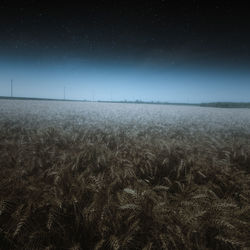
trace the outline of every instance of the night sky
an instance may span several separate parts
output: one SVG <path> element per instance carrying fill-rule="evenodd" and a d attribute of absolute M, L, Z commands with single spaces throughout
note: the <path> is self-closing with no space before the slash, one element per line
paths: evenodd
<path fill-rule="evenodd" d="M 153 0 L 149 1 L 82 1 L 81 5 L 72 1 L 47 3 L 40 1 L 21 1 L 17 2 L 1 0 L 0 5 L 0 96 L 6 96 L 10 94 L 10 79 L 14 80 L 14 96 L 62 98 L 65 86 L 67 98 L 74 99 L 105 100 L 132 100 L 182 102 L 239 101 L 250 101 L 250 25 L 249 12 L 246 2 L 234 1 L 184 1 Z"/>

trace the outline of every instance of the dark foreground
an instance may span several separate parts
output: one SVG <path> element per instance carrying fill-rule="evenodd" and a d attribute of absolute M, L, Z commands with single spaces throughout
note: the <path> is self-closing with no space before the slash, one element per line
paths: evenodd
<path fill-rule="evenodd" d="M 250 249 L 250 117 L 249 110 L 226 110 L 192 107 L 184 107 L 153 105 L 47 102 L 43 102 L 0 100 L 0 249 L 69 249 L 73 250 L 88 249 L 156 249 Z"/>

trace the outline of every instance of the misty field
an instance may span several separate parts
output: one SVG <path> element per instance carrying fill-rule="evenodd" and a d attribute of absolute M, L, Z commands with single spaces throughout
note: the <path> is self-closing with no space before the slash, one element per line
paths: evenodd
<path fill-rule="evenodd" d="M 225 109 L 164 105 L 97 103 L 46 101 L 0 100 L 0 249 L 42 249 L 46 250 L 59 249 L 79 250 L 84 249 L 109 249 L 120 250 L 141 249 L 145 250 L 176 249 L 250 249 L 250 109 Z"/>

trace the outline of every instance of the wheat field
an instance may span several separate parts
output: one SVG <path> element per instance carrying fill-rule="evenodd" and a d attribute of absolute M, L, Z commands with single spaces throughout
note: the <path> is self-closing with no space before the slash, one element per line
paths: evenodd
<path fill-rule="evenodd" d="M 145 250 L 176 249 L 250 249 L 250 109 L 223 109 L 167 105 L 95 103 L 11 100 L 0 100 L 0 249 L 42 249 L 46 250 L 59 249 L 79 250 L 84 249 L 109 249 L 120 250 L 141 249 Z"/>

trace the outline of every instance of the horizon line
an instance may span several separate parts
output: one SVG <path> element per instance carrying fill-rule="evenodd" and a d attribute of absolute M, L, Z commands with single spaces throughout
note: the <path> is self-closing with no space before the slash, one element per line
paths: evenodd
<path fill-rule="evenodd" d="M 148 104 L 169 105 L 180 105 L 199 106 L 203 107 L 205 106 L 216 107 L 217 104 L 219 108 L 220 107 L 243 107 L 239 105 L 246 105 L 247 108 L 250 108 L 250 101 L 248 102 L 244 102 L 224 101 L 202 102 L 197 103 L 193 102 L 188 103 L 186 102 L 177 102 L 157 101 L 145 101 L 137 99 L 133 101 L 125 100 L 95 100 L 81 99 L 51 98 L 35 97 L 31 97 L 11 96 L 0 96 L 0 99 L 17 100 L 29 100 L 52 101 L 81 102 L 89 102 L 110 103 L 123 103 Z"/>

